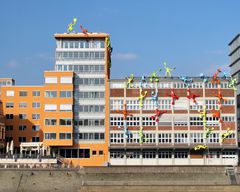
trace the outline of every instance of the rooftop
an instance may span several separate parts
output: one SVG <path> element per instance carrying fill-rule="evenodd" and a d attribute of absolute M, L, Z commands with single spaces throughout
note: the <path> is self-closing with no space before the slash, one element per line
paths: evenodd
<path fill-rule="evenodd" d="M 90 32 L 86 34 L 82 33 L 66 33 L 60 34 L 58 33 L 54 34 L 54 36 L 56 39 L 61 38 L 102 38 L 109 37 L 110 35 L 106 33 L 90 33 Z"/>

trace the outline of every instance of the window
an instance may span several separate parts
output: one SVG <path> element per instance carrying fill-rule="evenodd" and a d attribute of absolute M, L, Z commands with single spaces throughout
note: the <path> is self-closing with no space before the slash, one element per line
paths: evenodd
<path fill-rule="evenodd" d="M 159 151 L 158 156 L 159 154 L 159 158 L 163 159 L 167 159 L 172 158 L 172 152 L 170 151 Z"/>
<path fill-rule="evenodd" d="M 7 142 L 11 142 L 13 139 L 13 137 L 5 137 L 5 141 Z"/>
<path fill-rule="evenodd" d="M 154 151 L 143 151 L 142 156 L 143 158 L 150 159 L 156 158 L 156 152 Z"/>
<path fill-rule="evenodd" d="M 40 142 L 40 138 L 38 137 L 32 137 L 32 142 Z"/>
<path fill-rule="evenodd" d="M 60 104 L 60 111 L 72 111 L 72 104 Z"/>
<path fill-rule="evenodd" d="M 40 95 L 40 91 L 33 91 L 32 94 L 34 97 L 39 97 Z"/>
<path fill-rule="evenodd" d="M 172 142 L 172 138 L 171 133 L 162 133 L 160 134 L 159 135 L 159 143 L 171 143 Z"/>
<path fill-rule="evenodd" d="M 19 108 L 27 108 L 27 103 L 25 102 L 20 102 L 19 104 Z"/>
<path fill-rule="evenodd" d="M 32 127 L 32 131 L 40 131 L 40 125 L 33 125 Z"/>
<path fill-rule="evenodd" d="M 233 159 L 237 158 L 236 152 L 234 151 L 223 151 L 222 154 L 222 158 L 229 158 Z"/>
<path fill-rule="evenodd" d="M 187 133 L 176 133 L 174 134 L 175 138 L 175 143 L 188 143 L 188 137 Z"/>
<path fill-rule="evenodd" d="M 83 126 L 104 126 L 104 119 L 82 119 L 78 120 L 75 120 L 74 125 Z"/>
<path fill-rule="evenodd" d="M 14 96 L 14 91 L 10 90 L 7 90 L 6 92 L 6 96 L 10 97 Z"/>
<path fill-rule="evenodd" d="M 27 115 L 25 114 L 19 114 L 19 119 L 27 119 Z"/>
<path fill-rule="evenodd" d="M 188 158 L 188 152 L 182 151 L 175 151 L 174 156 L 176 158 L 181 158 L 179 159 Z"/>
<path fill-rule="evenodd" d="M 72 119 L 60 119 L 60 125 L 62 125 L 67 126 L 72 125 Z"/>
<path fill-rule="evenodd" d="M 45 125 L 50 126 L 56 125 L 57 124 L 57 120 L 55 119 L 45 119 Z"/>
<path fill-rule="evenodd" d="M 190 142 L 193 143 L 203 143 L 203 133 L 190 133 Z"/>
<path fill-rule="evenodd" d="M 65 84 L 72 84 L 73 77 L 61 77 L 60 79 L 60 83 Z"/>
<path fill-rule="evenodd" d="M 45 83 L 48 84 L 56 84 L 57 82 L 57 77 L 45 77 Z"/>
<path fill-rule="evenodd" d="M 5 127 L 6 131 L 12 131 L 13 129 L 13 125 L 6 125 Z"/>
<path fill-rule="evenodd" d="M 36 119 L 34 120 L 40 119 L 40 114 L 32 114 L 32 119 Z"/>
<path fill-rule="evenodd" d="M 222 120 L 228 122 L 235 122 L 235 117 L 233 116 L 222 116 Z"/>
<path fill-rule="evenodd" d="M 219 143 L 219 133 L 211 133 L 209 136 L 209 138 L 207 140 L 208 143 Z"/>
<path fill-rule="evenodd" d="M 19 137 L 19 142 L 26 142 L 26 137 Z"/>
<path fill-rule="evenodd" d="M 57 109 L 57 105 L 55 104 L 45 104 L 44 108 L 46 112 L 47 111 L 56 111 Z"/>
<path fill-rule="evenodd" d="M 110 109 L 113 110 L 122 110 L 123 108 L 123 100 L 114 100 L 116 99 L 110 101 Z"/>
<path fill-rule="evenodd" d="M 27 91 L 19 91 L 19 96 L 24 97 L 28 96 L 27 95 Z"/>
<path fill-rule="evenodd" d="M 25 131 L 27 128 L 27 126 L 25 125 L 19 125 L 19 130 L 21 131 Z"/>
<path fill-rule="evenodd" d="M 206 109 L 209 110 L 214 109 L 218 110 L 218 101 L 215 99 L 210 99 L 206 100 Z"/>
<path fill-rule="evenodd" d="M 199 117 L 190 117 L 190 126 L 203 126 L 203 120 Z"/>
<path fill-rule="evenodd" d="M 33 102 L 32 104 L 32 108 L 40 108 L 40 102 Z"/>
<path fill-rule="evenodd" d="M 104 155 L 103 150 L 99 150 L 99 155 Z"/>
<path fill-rule="evenodd" d="M 45 91 L 45 97 L 50 98 L 56 98 L 57 96 L 57 91 Z"/>
<path fill-rule="evenodd" d="M 122 133 L 111 133 L 110 136 L 110 143 L 124 143 L 124 134 Z"/>
<path fill-rule="evenodd" d="M 55 140 L 56 138 L 56 133 L 44 133 L 44 139 L 49 140 Z"/>
<path fill-rule="evenodd" d="M 70 140 L 72 136 L 72 134 L 70 133 L 60 133 L 60 137 L 58 137 L 62 140 Z"/>
<path fill-rule="evenodd" d="M 6 114 L 6 119 L 13 119 L 13 114 Z"/>
<path fill-rule="evenodd" d="M 131 159 L 133 159 L 138 158 L 139 160 L 140 156 L 140 152 L 138 151 L 126 151 L 126 158 Z"/>
<path fill-rule="evenodd" d="M 144 138 L 144 143 L 155 143 L 156 142 L 156 138 L 154 137 L 156 137 L 154 133 L 145 133 L 144 135 L 146 139 L 146 141 Z"/>
<path fill-rule="evenodd" d="M 104 78 L 80 78 L 76 80 L 76 84 L 83 85 L 104 85 Z"/>
<path fill-rule="evenodd" d="M 122 151 L 110 151 L 110 158 L 115 159 L 119 159 L 124 158 L 124 152 Z"/>
<path fill-rule="evenodd" d="M 78 136 L 79 140 L 104 140 L 104 133 L 94 133 L 90 132 L 92 133 L 79 133 Z"/>
<path fill-rule="evenodd" d="M 80 105 L 79 108 L 79 112 L 104 112 L 104 105 Z"/>
<path fill-rule="evenodd" d="M 92 155 L 97 155 L 97 151 L 93 150 L 92 153 Z"/>
<path fill-rule="evenodd" d="M 72 96 L 72 91 L 60 91 L 60 97 L 63 98 L 71 98 Z"/>
<path fill-rule="evenodd" d="M 6 104 L 6 108 L 13 108 L 14 107 L 14 103 L 12 102 L 7 102 Z"/>

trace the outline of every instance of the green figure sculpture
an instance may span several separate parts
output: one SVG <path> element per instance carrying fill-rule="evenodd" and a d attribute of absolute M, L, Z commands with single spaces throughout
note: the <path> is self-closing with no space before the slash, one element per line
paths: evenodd
<path fill-rule="evenodd" d="M 157 73 L 161 71 L 161 69 L 158 71 L 154 71 L 151 76 L 150 78 L 150 82 L 153 83 L 153 81 L 158 82 L 159 82 L 159 79 L 157 77 Z"/>
<path fill-rule="evenodd" d="M 209 138 L 210 135 L 214 129 L 215 128 L 206 128 L 205 137 L 205 138 Z"/>
<path fill-rule="evenodd" d="M 167 63 L 165 61 L 163 64 L 166 71 L 165 72 L 165 77 L 169 77 L 167 76 L 171 77 L 172 77 L 171 71 L 172 72 L 174 69 L 175 71 L 175 68 L 171 69 L 172 68 L 167 67 Z"/>
<path fill-rule="evenodd" d="M 233 88 L 235 92 L 236 91 L 237 91 L 236 85 L 237 83 L 237 79 L 235 78 L 230 77 L 232 78 L 229 80 L 228 86 L 229 88 Z"/>
<path fill-rule="evenodd" d="M 203 125 L 205 130 L 206 126 L 206 121 L 207 123 L 206 119 L 207 115 L 206 106 L 204 106 L 203 109 L 202 113 L 199 108 L 198 111 L 200 113 L 199 117 L 203 120 Z"/>
<path fill-rule="evenodd" d="M 128 87 L 132 88 L 133 86 L 134 75 L 132 74 L 131 73 L 130 77 L 127 78 L 126 87 L 127 89 Z"/>
<path fill-rule="evenodd" d="M 73 32 L 75 32 L 73 30 L 73 26 L 75 26 L 77 21 L 77 18 L 74 18 L 73 21 L 73 23 L 68 24 L 68 33 Z"/>

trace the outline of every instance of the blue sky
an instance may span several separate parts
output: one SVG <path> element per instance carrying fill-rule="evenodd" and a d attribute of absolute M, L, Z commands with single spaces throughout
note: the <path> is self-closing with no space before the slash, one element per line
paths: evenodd
<path fill-rule="evenodd" d="M 54 70 L 54 56 L 55 42 L 53 36 L 54 33 L 65 33 L 67 24 L 71 22 L 75 16 L 78 20 L 78 26 L 81 24 L 91 32 L 103 32 L 110 33 L 113 50 L 111 74 L 111 78 L 120 78 L 125 77 L 132 73 L 136 75 L 147 75 L 162 67 L 165 60 L 172 67 L 176 67 L 175 75 L 184 75 L 195 76 L 202 72 L 211 75 L 219 66 L 224 70 L 228 70 L 228 65 L 230 61 L 228 57 L 229 51 L 228 44 L 236 34 L 240 33 L 240 27 L 239 22 L 240 14 L 239 9 L 240 5 L 240 1 L 236 0 L 194 0 L 183 0 L 179 1 L 175 0 L 123 0 L 119 1 L 109 0 L 93 0 L 89 1 L 83 0 L 43 0 L 39 1 L 27 0 L 7 0 L 0 3 L 0 77 L 12 77 L 16 79 L 17 84 L 30 85 L 43 84 L 43 70 Z"/>

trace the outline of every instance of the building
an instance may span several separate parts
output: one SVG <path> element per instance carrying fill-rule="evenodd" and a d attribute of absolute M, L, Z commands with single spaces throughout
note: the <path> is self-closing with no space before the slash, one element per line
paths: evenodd
<path fill-rule="evenodd" d="M 44 85 L 38 86 L 15 86 L 13 80 L 8 79 L 1 88 L 1 106 L 2 116 L 3 140 L 9 142 L 13 140 L 15 152 L 23 151 L 32 155 L 39 155 L 40 151 L 45 155 L 56 155 L 61 162 L 75 166 L 137 165 L 236 165 L 238 161 L 235 96 L 233 89 L 228 87 L 228 81 L 222 77 L 221 82 L 207 82 L 201 78 L 192 78 L 193 82 L 186 83 L 177 78 L 159 77 L 143 78 L 134 78 L 115 80 L 110 80 L 111 54 L 110 35 L 105 33 L 73 33 L 55 34 L 56 50 L 55 71 L 44 71 Z M 29 152 L 35 147 L 35 152 Z"/>
<path fill-rule="evenodd" d="M 188 89 L 185 83 L 177 78 L 159 78 L 159 82 L 151 83 L 148 78 L 142 82 L 139 77 L 132 80 L 110 80 L 110 159 L 109 161 L 111 165 L 237 165 L 238 160 L 236 118 L 236 105 L 235 93 L 233 89 L 228 87 L 228 81 L 222 78 L 220 84 L 212 84 L 212 82 L 204 82 L 199 78 L 194 78 Z M 222 142 L 221 138 L 224 133 L 228 133 L 231 132 Z M 201 148 L 195 150 L 194 147 Z M 156 94 L 159 96 L 156 100 Z M 205 106 L 207 111 L 204 112 Z M 126 82 L 130 82 L 129 86 Z M 143 99 L 141 105 L 141 98 Z M 196 95 L 200 96 L 195 98 Z"/>
<path fill-rule="evenodd" d="M 238 128 L 240 131 L 240 34 L 239 34 L 235 36 L 229 44 L 230 50 L 230 55 L 229 53 L 230 59 L 230 63 L 229 67 L 231 68 L 231 73 L 232 77 L 237 79 L 237 106 L 238 110 L 237 114 L 238 120 Z"/>

